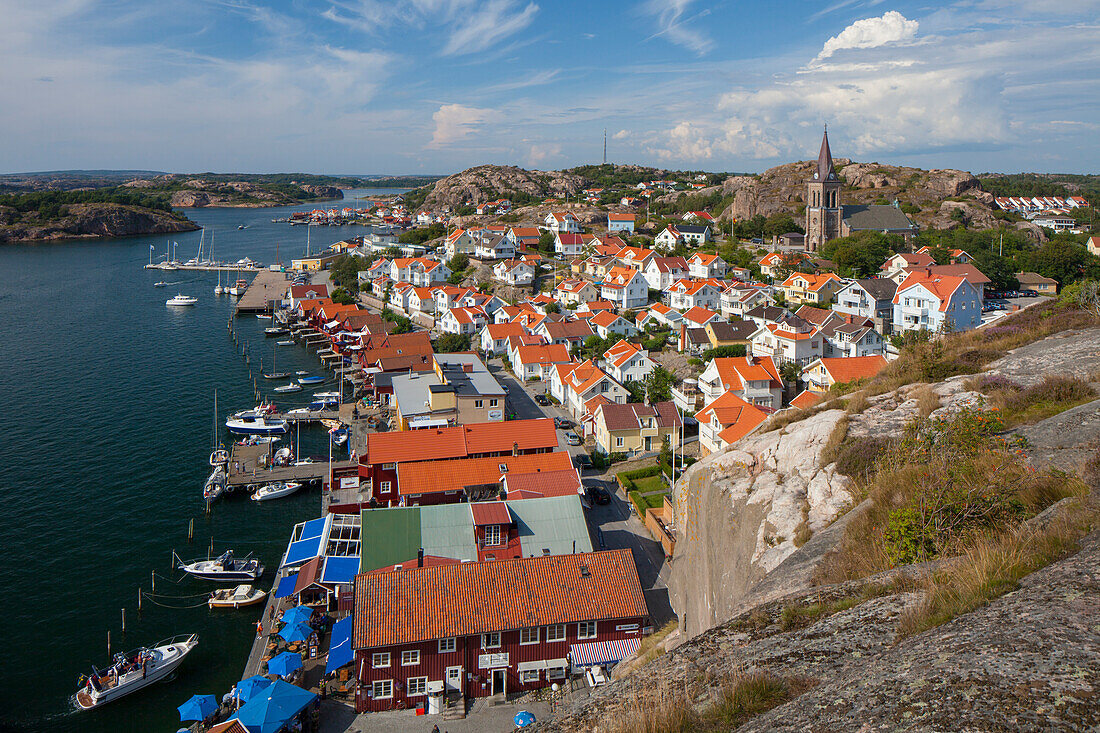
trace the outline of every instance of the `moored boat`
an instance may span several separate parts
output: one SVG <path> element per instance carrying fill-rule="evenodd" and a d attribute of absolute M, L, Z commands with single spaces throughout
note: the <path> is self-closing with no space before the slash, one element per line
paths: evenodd
<path fill-rule="evenodd" d="M 323 383 L 325 380 L 325 376 L 307 376 L 299 377 L 297 381 L 302 385 L 310 385 Z"/>
<path fill-rule="evenodd" d="M 208 608 L 230 608 L 235 609 L 254 605 L 263 601 L 267 596 L 267 591 L 246 584 L 237 586 L 231 589 L 227 588 L 217 590 L 211 593 L 208 603 Z"/>
<path fill-rule="evenodd" d="M 284 393 L 297 392 L 302 390 L 302 386 L 298 384 L 294 383 L 289 383 L 291 384 L 284 385 L 274 388 L 274 392 Z"/>
<path fill-rule="evenodd" d="M 288 334 L 290 329 L 278 326 L 272 326 L 264 329 L 265 337 L 274 337 Z"/>
<path fill-rule="evenodd" d="M 271 380 L 278 379 L 282 379 L 291 376 L 289 372 L 272 372 L 262 374 L 263 378 Z"/>
<path fill-rule="evenodd" d="M 110 667 L 104 670 L 94 669 L 91 675 L 81 679 L 82 688 L 75 695 L 76 704 L 82 709 L 88 710 L 120 698 L 165 678 L 175 670 L 198 643 L 198 634 L 178 636 L 158 642 L 152 647 L 144 647 L 128 652 L 115 654 Z"/>
<path fill-rule="evenodd" d="M 228 293 L 235 296 L 240 296 L 244 294 L 248 286 L 248 282 L 243 279 L 238 279 L 233 286 L 227 288 Z"/>
<path fill-rule="evenodd" d="M 276 342 L 276 345 L 281 346 L 287 346 L 294 345 L 294 341 L 292 340 L 281 340 Z"/>
<path fill-rule="evenodd" d="M 269 500 L 281 498 L 288 496 L 294 493 L 301 487 L 301 483 L 297 482 L 276 482 L 264 486 L 259 489 L 251 496 L 251 500 L 259 502 Z"/>
<path fill-rule="evenodd" d="M 264 415 L 231 416 L 226 422 L 227 429 L 234 433 L 248 435 L 268 435 L 285 433 L 288 429 L 287 422 L 282 419 L 269 417 Z"/>
<path fill-rule="evenodd" d="M 204 485 L 203 496 L 205 500 L 212 501 L 218 498 L 225 492 L 227 484 L 227 478 L 223 467 L 219 464 L 212 472 Z"/>
<path fill-rule="evenodd" d="M 249 557 L 241 558 L 236 558 L 232 550 L 228 550 L 216 559 L 203 559 L 179 564 L 178 569 L 196 578 L 223 582 L 228 581 L 254 581 L 262 575 L 264 568 L 258 559 Z"/>
<path fill-rule="evenodd" d="M 260 320 L 271 320 L 272 316 L 269 314 L 258 314 L 257 313 L 256 318 Z"/>

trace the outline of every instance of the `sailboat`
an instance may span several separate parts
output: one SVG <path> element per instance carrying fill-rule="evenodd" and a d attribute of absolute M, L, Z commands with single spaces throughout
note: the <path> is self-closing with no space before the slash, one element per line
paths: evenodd
<path fill-rule="evenodd" d="M 218 273 L 218 283 L 215 289 L 215 295 L 222 295 L 224 291 L 221 281 L 221 271 L 219 268 Z"/>
<path fill-rule="evenodd" d="M 217 393 L 215 389 L 214 398 L 214 411 L 212 435 L 212 452 L 210 456 L 210 464 L 213 469 L 204 486 L 203 495 L 205 500 L 212 501 L 221 496 L 227 489 L 227 473 L 229 456 L 226 450 L 217 446 L 218 427 Z"/>
<path fill-rule="evenodd" d="M 275 360 L 276 350 L 273 346 L 273 352 L 272 369 L 271 373 L 262 373 L 263 378 L 272 380 L 285 378 L 291 375 L 287 372 L 277 372 L 275 369 Z"/>

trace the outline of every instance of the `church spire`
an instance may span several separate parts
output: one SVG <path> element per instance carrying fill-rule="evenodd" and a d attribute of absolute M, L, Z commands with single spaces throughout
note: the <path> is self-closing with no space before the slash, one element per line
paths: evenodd
<path fill-rule="evenodd" d="M 818 158 L 815 176 L 815 180 L 835 180 L 836 176 L 827 135 L 827 125 L 824 131 Z"/>

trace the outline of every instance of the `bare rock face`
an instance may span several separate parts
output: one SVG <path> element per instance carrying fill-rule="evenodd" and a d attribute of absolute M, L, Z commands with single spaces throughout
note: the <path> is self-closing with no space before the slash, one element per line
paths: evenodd
<path fill-rule="evenodd" d="M 950 229 L 962 226 L 964 220 L 972 228 L 982 229 L 994 227 L 997 221 L 989 207 L 981 205 L 976 201 L 971 202 L 948 200 L 941 203 L 937 212 L 928 221 L 928 225 L 936 229 Z M 962 220 L 958 219 L 956 212 L 961 212 Z"/>
<path fill-rule="evenodd" d="M 1048 241 L 1049 237 L 1045 229 L 1030 221 L 1021 221 L 1013 223 L 1013 228 L 1022 231 L 1031 242 L 1038 244 Z"/>
<path fill-rule="evenodd" d="M 507 196 L 509 191 L 517 191 L 540 197 L 575 195 L 585 187 L 586 181 L 582 176 L 558 171 L 544 172 L 527 170 L 513 166 L 483 165 L 463 171 L 435 182 L 425 201 L 426 206 L 448 206 L 455 207 L 467 204 L 475 205 Z"/>
<path fill-rule="evenodd" d="M 821 451 L 844 412 L 832 409 L 790 426 L 790 432 L 775 431 L 747 437 L 727 451 L 709 456 L 692 467 L 676 485 L 678 545 L 669 584 L 671 598 L 689 636 L 727 619 L 744 593 L 796 550 L 795 539 L 803 525 L 816 532 L 832 522 L 852 502 L 848 478 L 837 474 L 834 466 L 818 466 Z"/>

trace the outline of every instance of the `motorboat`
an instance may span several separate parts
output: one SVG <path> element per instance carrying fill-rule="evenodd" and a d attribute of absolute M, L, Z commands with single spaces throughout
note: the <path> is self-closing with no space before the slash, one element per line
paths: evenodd
<path fill-rule="evenodd" d="M 293 457 L 293 453 L 290 447 L 283 447 L 274 453 L 271 460 L 271 464 L 275 466 L 284 466 L 288 464 Z"/>
<path fill-rule="evenodd" d="M 245 225 L 241 224 L 242 225 L 238 225 L 237 229 L 239 230 L 243 230 L 246 228 Z"/>
<path fill-rule="evenodd" d="M 216 448 L 211 454 L 209 460 L 209 464 L 213 467 L 223 466 L 227 464 L 229 459 L 229 452 L 223 448 Z"/>
<path fill-rule="evenodd" d="M 217 499 L 225 492 L 227 485 L 227 478 L 224 468 L 220 465 L 215 467 L 205 483 L 203 491 L 203 498 L 208 501 L 212 501 Z"/>
<path fill-rule="evenodd" d="M 230 286 L 227 290 L 229 294 L 236 296 L 240 296 L 244 294 L 247 289 L 249 283 L 244 279 L 238 279 L 233 286 Z"/>
<path fill-rule="evenodd" d="M 316 376 L 303 376 L 298 378 L 297 381 L 300 385 L 311 385 L 323 383 L 325 380 L 325 376 L 314 375 Z"/>
<path fill-rule="evenodd" d="M 276 345 L 281 346 L 289 346 L 294 345 L 294 341 L 292 340 L 282 340 L 276 342 Z"/>
<path fill-rule="evenodd" d="M 287 415 L 294 416 L 307 416 L 310 414 L 310 410 L 307 406 L 302 408 L 298 408 L 292 409 L 287 412 Z"/>
<path fill-rule="evenodd" d="M 298 384 L 294 383 L 291 383 L 274 388 L 274 392 L 282 393 L 286 393 L 297 392 L 302 390 L 302 386 Z"/>
<path fill-rule="evenodd" d="M 230 589 L 219 589 L 211 593 L 208 603 L 208 608 L 229 608 L 236 609 L 261 603 L 267 596 L 267 591 L 246 584 Z"/>
<path fill-rule="evenodd" d="M 308 375 L 308 371 L 306 370 L 297 370 L 295 373 L 296 376 L 301 376 Z"/>
<path fill-rule="evenodd" d="M 319 392 L 315 392 L 313 396 L 316 399 L 340 399 L 340 392 L 324 391 Z"/>
<path fill-rule="evenodd" d="M 269 402 L 262 402 L 254 408 L 239 411 L 233 414 L 233 417 L 237 417 L 256 416 L 272 414 L 278 411 L 275 405 Z"/>
<path fill-rule="evenodd" d="M 300 488 L 302 484 L 298 482 L 277 482 L 265 485 L 256 491 L 251 497 L 251 501 L 262 501 L 282 498 L 290 495 L 294 493 Z"/>
<path fill-rule="evenodd" d="M 264 379 L 274 380 L 275 379 L 282 379 L 291 376 L 289 372 L 272 372 L 270 373 L 265 373 L 262 375 Z"/>
<path fill-rule="evenodd" d="M 258 314 L 257 313 L 256 318 L 260 320 L 272 320 L 272 315 L 268 314 Z"/>
<path fill-rule="evenodd" d="M 178 294 L 174 296 L 166 301 L 166 306 L 194 306 L 198 301 L 197 297 Z"/>
<path fill-rule="evenodd" d="M 241 445 L 251 446 L 268 444 L 269 445 L 281 441 L 281 438 L 277 436 L 271 436 L 253 435 L 237 443 Z"/>
<path fill-rule="evenodd" d="M 338 399 L 326 398 L 313 400 L 308 406 L 309 410 L 313 411 L 332 410 L 339 410 L 339 403 Z"/>
<path fill-rule="evenodd" d="M 159 281 L 155 283 L 154 282 L 154 287 L 158 288 L 165 287 L 169 284 L 168 283 L 164 281 Z"/>
<path fill-rule="evenodd" d="M 172 673 L 198 644 L 198 634 L 182 635 L 161 641 L 150 647 L 142 647 L 136 650 L 115 654 L 108 669 L 93 669 L 92 674 L 81 678 L 81 688 L 74 697 L 79 709 L 89 710 L 117 699 L 162 680 Z"/>
<path fill-rule="evenodd" d="M 342 446 L 346 443 L 348 438 L 348 434 L 344 429 L 333 434 L 333 438 L 332 438 L 334 445 L 338 446 Z"/>
<path fill-rule="evenodd" d="M 264 329 L 265 337 L 272 337 L 284 335 L 289 334 L 289 329 L 279 326 L 273 326 Z"/>
<path fill-rule="evenodd" d="M 248 435 L 268 435 L 285 433 L 288 429 L 287 422 L 282 419 L 269 417 L 265 415 L 246 415 L 241 417 L 234 416 L 227 419 L 226 426 L 231 432 Z"/>
<path fill-rule="evenodd" d="M 255 581 L 262 575 L 264 567 L 258 559 L 250 557 L 236 558 L 232 550 L 228 550 L 216 559 L 203 559 L 179 564 L 178 569 L 196 578 L 217 581 Z"/>

